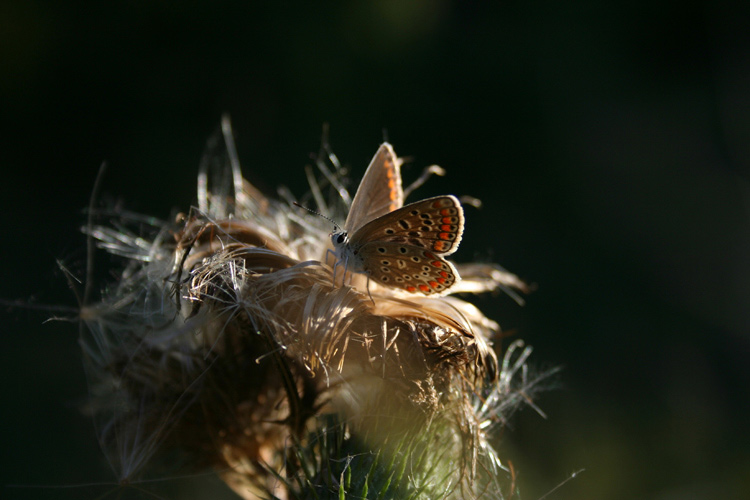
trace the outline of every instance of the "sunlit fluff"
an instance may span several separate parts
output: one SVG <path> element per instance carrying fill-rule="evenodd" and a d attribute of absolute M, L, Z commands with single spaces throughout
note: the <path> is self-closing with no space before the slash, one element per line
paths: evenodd
<path fill-rule="evenodd" d="M 312 204 L 325 215 L 342 221 L 350 202 L 346 177 L 335 156 L 325 146 L 316 160 L 317 171 L 307 169 L 310 193 L 299 200 L 283 189 L 280 200 L 267 197 L 242 178 L 228 119 L 222 120 L 222 132 L 211 140 L 199 170 L 197 205 L 170 223 L 101 211 L 111 222 L 85 228 L 100 247 L 127 260 L 123 272 L 98 303 L 85 306 L 82 315 L 87 327 L 81 337 L 91 391 L 90 407 L 104 452 L 122 482 L 134 479 L 165 453 L 179 453 L 188 469 L 214 468 L 240 496 L 289 498 L 365 496 L 368 489 L 390 498 L 499 498 L 513 493 L 512 482 L 487 437 L 524 400 L 529 401 L 539 381 L 528 376 L 526 363 L 530 350 L 515 342 L 500 365 L 489 343 L 500 327 L 469 303 L 453 296 L 431 298 L 406 294 L 351 274 L 333 283 L 332 261 L 326 261 L 331 223 L 292 204 Z M 520 279 L 492 264 L 455 264 L 463 280 L 449 292 L 479 293 L 503 289 L 517 298 L 513 289 L 525 290 Z"/>

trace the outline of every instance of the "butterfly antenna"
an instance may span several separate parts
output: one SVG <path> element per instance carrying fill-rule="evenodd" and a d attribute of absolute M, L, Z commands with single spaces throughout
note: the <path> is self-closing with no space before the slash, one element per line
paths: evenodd
<path fill-rule="evenodd" d="M 321 217 L 327 220 L 333 224 L 336 230 L 341 231 L 342 228 L 332 219 L 329 217 L 309 208 L 302 205 L 294 201 L 293 204 L 298 207 L 304 209 L 313 214 Z"/>

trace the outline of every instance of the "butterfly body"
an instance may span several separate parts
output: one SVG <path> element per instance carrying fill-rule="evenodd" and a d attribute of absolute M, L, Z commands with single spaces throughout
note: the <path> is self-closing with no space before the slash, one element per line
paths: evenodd
<path fill-rule="evenodd" d="M 390 145 L 385 143 L 379 149 L 367 170 L 355 196 L 344 228 L 334 232 L 331 237 L 336 259 L 335 267 L 343 266 L 345 272 L 364 273 L 370 279 L 382 285 L 424 295 L 443 294 L 460 279 L 456 269 L 443 258 L 455 252 L 461 239 L 464 225 L 463 210 L 459 201 L 453 196 L 447 195 L 426 199 L 404 206 L 399 167 L 400 163 Z"/>

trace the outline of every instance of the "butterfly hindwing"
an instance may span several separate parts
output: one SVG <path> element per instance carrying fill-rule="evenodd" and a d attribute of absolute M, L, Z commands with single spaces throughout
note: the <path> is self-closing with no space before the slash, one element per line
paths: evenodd
<path fill-rule="evenodd" d="M 402 289 L 414 293 L 421 293 L 425 295 L 441 294 L 453 285 L 460 279 L 453 265 L 429 250 L 411 245 L 385 241 L 375 241 L 367 244 L 358 249 L 358 256 L 364 265 L 363 271 L 372 279 L 383 285 Z"/>

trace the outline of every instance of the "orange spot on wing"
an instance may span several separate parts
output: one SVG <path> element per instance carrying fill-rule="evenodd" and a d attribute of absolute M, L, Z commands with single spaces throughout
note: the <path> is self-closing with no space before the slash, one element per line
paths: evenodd
<path fill-rule="evenodd" d="M 442 284 L 445 284 L 446 283 L 446 279 L 442 277 L 441 278 L 437 278 L 437 281 Z"/>
<path fill-rule="evenodd" d="M 438 283 L 435 281 L 430 281 L 429 284 L 432 288 L 436 288 L 438 287 Z"/>
<path fill-rule="evenodd" d="M 443 231 L 451 231 L 452 226 L 449 224 L 444 224 L 439 228 Z"/>
<path fill-rule="evenodd" d="M 421 284 L 420 283 L 419 288 L 422 292 L 427 293 L 431 291 L 429 286 L 425 284 Z"/>
<path fill-rule="evenodd" d="M 441 268 L 442 266 L 442 262 L 438 260 L 434 260 L 434 261 L 430 263 L 435 267 Z"/>
<path fill-rule="evenodd" d="M 442 240 L 450 240 L 451 238 L 450 233 L 446 232 L 442 232 L 437 236 Z"/>
<path fill-rule="evenodd" d="M 449 274 L 447 271 L 440 271 L 439 274 L 444 278 L 448 278 Z"/>
<path fill-rule="evenodd" d="M 388 187 L 390 190 L 390 197 L 389 195 L 391 201 L 396 201 L 398 194 L 396 188 L 395 169 L 392 160 L 386 160 L 384 164 L 386 169 L 386 174 L 388 181 Z M 398 208 L 393 202 L 390 206 L 390 210 L 392 211 Z"/>
<path fill-rule="evenodd" d="M 415 293 L 417 290 L 415 286 L 410 285 L 406 287 L 406 289 L 408 292 Z"/>

